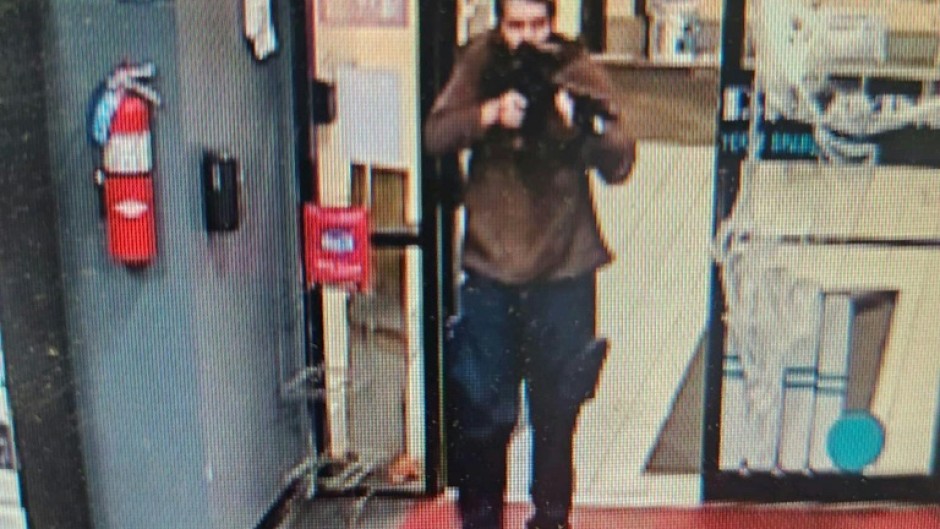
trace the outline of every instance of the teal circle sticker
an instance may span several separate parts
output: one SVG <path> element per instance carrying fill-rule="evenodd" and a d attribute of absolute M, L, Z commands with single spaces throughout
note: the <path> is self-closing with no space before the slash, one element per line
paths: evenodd
<path fill-rule="evenodd" d="M 843 413 L 829 431 L 827 442 L 827 452 L 836 467 L 843 471 L 855 473 L 861 472 L 865 467 L 873 463 L 881 454 L 884 447 L 885 437 L 884 427 L 879 420 L 866 410 L 851 410 Z"/>

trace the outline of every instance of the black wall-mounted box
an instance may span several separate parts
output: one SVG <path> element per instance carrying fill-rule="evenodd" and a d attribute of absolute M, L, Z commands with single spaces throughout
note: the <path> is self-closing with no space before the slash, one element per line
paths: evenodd
<path fill-rule="evenodd" d="M 206 229 L 211 232 L 221 232 L 238 230 L 239 224 L 239 166 L 237 160 L 229 155 L 208 151 L 204 153 L 202 166 L 204 194 Z"/>

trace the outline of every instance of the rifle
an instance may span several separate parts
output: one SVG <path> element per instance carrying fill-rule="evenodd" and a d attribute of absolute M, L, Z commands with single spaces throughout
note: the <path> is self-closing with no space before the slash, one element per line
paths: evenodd
<path fill-rule="evenodd" d="M 531 140 L 544 146 L 550 117 L 557 114 L 555 95 L 564 88 L 555 81 L 555 76 L 567 64 L 562 47 L 551 43 L 545 48 L 539 48 L 524 42 L 514 51 L 503 45 L 497 46 L 481 77 L 481 95 L 486 100 L 498 97 L 510 90 L 518 91 L 528 102 L 521 128 L 513 133 L 523 141 L 514 142 L 518 149 L 524 149 Z M 609 109 L 607 102 L 587 94 L 569 91 L 574 103 L 573 125 L 583 134 L 600 134 L 603 127 L 598 125 L 617 118 Z"/>

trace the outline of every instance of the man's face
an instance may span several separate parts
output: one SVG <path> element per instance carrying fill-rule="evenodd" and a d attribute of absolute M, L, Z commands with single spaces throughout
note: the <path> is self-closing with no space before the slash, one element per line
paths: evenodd
<path fill-rule="evenodd" d="M 537 46 L 545 44 L 551 35 L 551 25 L 552 21 L 549 15 L 548 7 L 543 3 L 526 0 L 507 0 L 504 5 L 503 15 L 500 24 L 500 30 L 510 49 L 514 50 L 524 42 Z"/>

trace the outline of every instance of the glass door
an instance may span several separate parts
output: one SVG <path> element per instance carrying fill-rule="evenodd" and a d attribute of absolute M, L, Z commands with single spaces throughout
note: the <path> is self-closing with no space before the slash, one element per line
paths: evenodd
<path fill-rule="evenodd" d="M 312 48 L 309 72 L 319 83 L 330 88 L 335 117 L 314 127 L 316 204 L 331 207 L 364 207 L 369 211 L 371 234 L 370 283 L 364 290 L 352 292 L 329 284 L 316 287 L 321 309 L 322 346 L 317 360 L 322 367 L 322 405 L 319 413 L 321 464 L 318 492 L 343 491 L 366 485 L 373 490 L 420 493 L 434 487 L 434 476 L 442 470 L 434 458 L 440 439 L 429 425 L 435 418 L 435 370 L 437 350 L 437 273 L 435 215 L 421 183 L 418 1 L 410 0 L 353 1 L 347 0 L 312 0 L 308 27 Z"/>
<path fill-rule="evenodd" d="M 713 274 L 707 398 L 708 405 L 705 492 L 708 499 L 804 500 L 931 500 L 936 497 L 940 362 L 935 354 L 940 338 L 930 317 L 940 305 L 934 278 L 940 264 L 940 228 L 923 198 L 940 192 L 934 145 L 940 133 L 934 122 L 914 126 L 908 116 L 921 115 L 937 102 L 936 33 L 919 29 L 936 17 L 936 5 L 898 0 L 890 2 L 827 2 L 736 0 L 726 2 L 723 54 L 715 213 L 717 264 Z M 919 31 L 922 41 L 909 48 L 897 46 Z M 863 112 L 846 112 L 848 101 Z"/>

